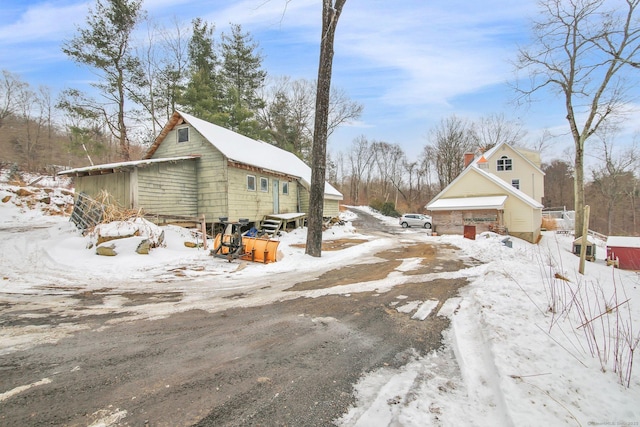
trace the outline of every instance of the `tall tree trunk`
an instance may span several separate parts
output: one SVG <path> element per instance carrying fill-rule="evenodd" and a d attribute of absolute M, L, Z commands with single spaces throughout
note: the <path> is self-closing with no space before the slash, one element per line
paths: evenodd
<path fill-rule="evenodd" d="M 583 145 L 576 144 L 577 148 L 576 150 L 574 163 L 575 167 L 574 192 L 574 205 L 575 215 L 574 236 L 577 238 L 582 235 L 583 225 L 583 212 L 585 204 L 584 193 L 584 160 Z"/>
<path fill-rule="evenodd" d="M 124 77 L 123 76 L 123 72 L 120 72 L 118 83 L 119 83 L 118 88 L 118 127 L 119 137 L 120 153 L 122 161 L 127 161 L 131 160 L 130 156 L 130 152 L 124 114 L 125 110 L 125 96 L 123 84 Z"/>
<path fill-rule="evenodd" d="M 335 5 L 332 0 L 323 0 L 322 28 L 316 98 L 316 104 L 312 156 L 310 192 L 308 219 L 308 228 L 306 246 L 306 254 L 316 257 L 321 256 L 324 193 L 326 170 L 326 147 L 327 143 L 330 90 L 334 49 L 333 45 L 336 26 L 346 0 L 336 0 Z"/>

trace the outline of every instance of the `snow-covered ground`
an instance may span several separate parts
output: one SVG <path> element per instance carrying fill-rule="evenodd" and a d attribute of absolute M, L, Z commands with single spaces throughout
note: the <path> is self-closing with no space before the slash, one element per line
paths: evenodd
<path fill-rule="evenodd" d="M 640 375 L 635 354 L 636 369 L 631 369 L 632 355 L 640 336 L 640 276 L 635 272 L 614 269 L 604 264 L 604 246 L 598 247 L 597 261 L 586 265 L 586 275 L 578 274 L 578 258 L 571 254 L 571 237 L 546 232 L 538 246 L 513 238 L 513 248 L 502 245 L 500 236 L 488 234 L 471 241 L 458 236 L 435 236 L 409 229 L 402 238 L 428 242 L 445 242 L 459 247 L 464 255 L 483 263 L 457 272 L 441 273 L 433 277 L 467 277 L 471 283 L 437 313 L 450 318 L 451 326 L 445 335 L 445 349 L 416 359 L 401 369 L 384 368 L 363 377 L 356 387 L 358 404 L 338 421 L 343 426 L 447 426 L 640 425 Z M 337 251 L 324 251 L 321 258 L 308 257 L 296 244 L 306 241 L 304 228 L 285 234 L 280 238 L 278 263 L 262 264 L 214 259 L 203 249 L 185 247 L 184 241 L 197 241 L 197 236 L 179 227 L 165 227 L 164 247 L 154 248 L 148 256 L 134 253 L 140 237 L 119 244 L 117 257 L 95 256 L 95 236 L 81 236 L 65 216 L 44 215 L 41 209 L 49 203 L 20 203 L 13 187 L 2 184 L 0 194 L 0 300 L 11 302 L 23 301 L 43 305 L 68 304 L 60 309 L 73 310 L 65 296 L 83 290 L 135 290 L 139 292 L 181 291 L 185 298 L 178 304 L 154 304 L 147 313 L 131 312 L 132 317 L 152 318 L 191 308 L 220 309 L 239 302 L 221 296 L 240 291 L 251 294 L 253 305 L 313 293 L 282 292 L 278 284 L 287 275 L 311 275 L 350 263 L 371 261 L 372 253 L 392 246 L 394 237 L 361 236 L 350 222 L 365 207 L 351 208 L 344 215 L 347 224 L 326 230 L 324 239 L 359 238 L 367 242 Z M 73 327 L 67 330 L 15 334 L 7 328 L 0 330 L 0 352 L 6 354 L 73 333 Z M 381 292 L 401 282 L 395 274 L 382 281 L 320 290 L 324 293 L 353 293 L 373 286 Z M 115 297 L 105 309 L 127 311 Z M 398 227 L 397 220 L 377 215 L 391 227 Z M 70 197 L 55 189 L 51 197 Z"/>

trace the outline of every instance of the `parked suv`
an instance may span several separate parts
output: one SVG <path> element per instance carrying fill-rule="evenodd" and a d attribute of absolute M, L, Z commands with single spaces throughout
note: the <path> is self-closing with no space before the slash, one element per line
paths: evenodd
<path fill-rule="evenodd" d="M 431 229 L 432 225 L 432 219 L 429 215 L 416 214 L 409 213 L 401 216 L 399 220 L 399 224 L 404 228 L 411 227 L 422 227 L 427 229 Z"/>

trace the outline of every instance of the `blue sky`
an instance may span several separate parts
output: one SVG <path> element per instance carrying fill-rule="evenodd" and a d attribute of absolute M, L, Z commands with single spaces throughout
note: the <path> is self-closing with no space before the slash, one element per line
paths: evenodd
<path fill-rule="evenodd" d="M 476 2 L 465 0 L 347 0 L 336 34 L 332 84 L 345 91 L 350 98 L 365 105 L 361 120 L 332 134 L 329 150 L 347 152 L 354 138 L 364 134 L 368 139 L 400 144 L 410 159 L 415 159 L 426 144 L 429 131 L 442 119 L 454 114 L 473 120 L 495 113 L 504 114 L 506 118 L 523 120 L 527 132 L 524 143 L 536 140 L 544 129 L 566 132 L 567 127 L 560 99 L 546 99 L 525 109 L 516 108 L 511 102 L 516 96 L 507 84 L 514 76 L 511 61 L 515 59 L 518 45 L 526 44 L 530 19 L 536 12 L 535 1 L 487 0 Z M 174 18 L 187 24 L 196 16 L 216 25 L 216 37 L 228 29 L 229 23 L 240 24 L 259 44 L 264 58 L 264 68 L 273 76 L 286 75 L 295 78 L 316 79 L 319 50 L 321 0 L 264 0 L 222 1 L 146 0 L 142 6 L 155 22 L 169 26 Z M 68 87 L 83 89 L 92 77 L 91 73 L 69 61 L 60 48 L 62 41 L 73 36 L 78 25 L 83 27 L 88 7 L 94 3 L 74 0 L 3 0 L 0 10 L 0 68 L 16 73 L 33 86 L 47 85 L 57 92 Z M 567 135 L 556 141 L 563 147 L 572 145 Z M 553 150 L 557 158 L 561 150 Z"/>

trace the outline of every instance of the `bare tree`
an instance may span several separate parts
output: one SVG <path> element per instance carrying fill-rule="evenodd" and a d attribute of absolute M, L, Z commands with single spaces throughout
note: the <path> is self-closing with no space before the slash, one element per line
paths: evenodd
<path fill-rule="evenodd" d="M 258 118 L 261 124 L 267 129 L 273 138 L 272 143 L 282 148 L 293 152 L 307 162 L 311 161 L 311 149 L 313 137 L 316 83 L 305 79 L 292 80 L 287 77 L 271 78 L 262 95 L 266 105 L 258 113 Z M 363 109 L 363 105 L 349 99 L 344 90 L 332 86 L 331 90 L 327 132 L 327 139 L 340 126 L 345 123 L 359 118 Z"/>
<path fill-rule="evenodd" d="M 185 79 L 188 67 L 188 26 L 176 18 L 173 22 L 173 28 L 161 30 L 161 37 L 163 48 L 165 54 L 161 61 L 162 68 L 160 75 L 161 86 L 160 91 L 164 100 L 163 104 L 165 120 L 166 123 L 176 109 L 177 102 Z"/>
<path fill-rule="evenodd" d="M 382 142 L 374 142 L 372 145 L 372 150 L 374 154 L 375 163 L 378 168 L 378 172 L 381 182 L 382 196 L 385 202 L 389 201 L 392 191 L 395 193 L 394 202 L 397 206 L 397 197 L 399 193 L 408 201 L 406 195 L 402 192 L 401 188 L 404 172 L 404 166 L 406 162 L 406 158 L 405 154 L 399 145 Z"/>
<path fill-rule="evenodd" d="M 366 172 L 371 169 L 374 157 L 374 151 L 364 136 L 361 136 L 353 141 L 351 149 L 348 155 L 351 168 L 350 200 L 357 205 L 361 202 L 360 198 L 361 186 L 363 178 Z"/>
<path fill-rule="evenodd" d="M 435 156 L 435 148 L 427 144 L 423 149 L 418 159 L 419 165 L 419 184 L 426 189 L 425 202 L 429 201 L 432 197 L 434 195 L 432 191 L 433 187 L 434 187 L 433 182 L 435 172 L 434 170 L 435 164 L 432 160 Z"/>
<path fill-rule="evenodd" d="M 28 84 L 24 82 L 15 74 L 3 69 L 2 72 L 2 81 L 0 81 L 0 128 L 2 127 L 5 119 L 9 116 L 16 113 L 18 109 L 18 99 L 20 94 Z"/>
<path fill-rule="evenodd" d="M 20 155 L 21 159 L 27 170 L 34 171 L 38 168 L 38 160 L 42 152 L 42 142 L 46 131 L 47 117 L 45 111 L 49 97 L 47 89 L 43 88 L 37 93 L 32 90 L 29 85 L 20 85 L 16 94 L 16 118 L 21 128 L 20 132 L 13 135 L 10 141 L 14 147 L 15 151 Z"/>
<path fill-rule="evenodd" d="M 511 145 L 518 145 L 526 134 L 521 123 L 513 120 L 509 120 L 505 118 L 504 114 L 491 114 L 481 118 L 477 123 L 475 128 L 477 135 L 481 151 L 486 151 L 499 144 L 504 143 Z"/>
<path fill-rule="evenodd" d="M 442 120 L 431 132 L 430 137 L 432 150 L 430 159 L 434 164 L 441 190 L 450 183 L 461 173 L 464 168 L 464 154 L 470 152 L 474 152 L 478 146 L 478 140 L 472 125 L 469 121 L 461 119 L 454 115 Z"/>
<path fill-rule="evenodd" d="M 158 101 L 157 97 L 158 93 L 157 83 L 159 78 L 159 59 L 158 44 L 156 38 L 158 31 L 149 20 L 147 28 L 146 40 L 141 43 L 137 48 L 137 55 L 144 78 L 139 80 L 141 84 L 134 86 L 131 92 L 133 98 L 147 113 L 151 127 L 151 133 L 154 137 L 158 134 L 158 129 L 162 126 L 157 117 Z"/>
<path fill-rule="evenodd" d="M 131 93 L 132 98 L 142 109 L 142 122 L 149 126 L 148 137 L 155 138 L 162 127 L 169 119 L 176 109 L 176 105 L 181 89 L 185 83 L 188 60 L 187 48 L 188 44 L 188 26 L 174 17 L 173 26 L 169 28 L 160 26 L 150 20 L 147 20 L 146 39 L 139 43 L 136 52 L 142 73 L 144 77 L 136 81 L 137 85 L 132 88 Z"/>
<path fill-rule="evenodd" d="M 268 83 L 263 89 L 261 96 L 265 101 L 264 107 L 258 110 L 257 117 L 262 126 L 268 130 L 270 137 L 269 142 L 281 148 L 294 153 L 306 161 L 310 160 L 313 135 L 314 97 L 315 86 L 309 81 L 301 79 L 292 81 L 289 77 L 281 77 L 277 78 L 269 78 Z"/>
<path fill-rule="evenodd" d="M 316 108 L 312 154 L 310 196 L 309 202 L 308 229 L 305 253 L 315 257 L 321 257 L 322 230 L 326 164 L 326 150 L 328 134 L 328 122 L 330 106 L 330 94 L 334 48 L 334 40 L 335 32 L 339 18 L 346 0 L 323 0 L 322 15 L 322 26 L 316 100 Z"/>
<path fill-rule="evenodd" d="M 546 208 L 553 208 L 564 209 L 568 206 L 574 206 L 574 200 L 573 187 L 574 189 L 572 162 L 555 159 L 548 164 L 543 165 L 542 169 L 545 174 L 545 189 L 544 204 Z"/>
<path fill-rule="evenodd" d="M 584 163 L 585 143 L 602 125 L 622 115 L 625 103 L 629 100 L 628 91 L 631 83 L 626 80 L 624 72 L 625 65 L 636 63 L 640 46 L 640 29 L 638 25 L 637 8 L 640 0 L 544 0 L 540 3 L 542 16 L 534 23 L 532 47 L 520 49 L 516 69 L 526 71 L 530 78 L 528 87 L 515 87 L 524 99 L 529 99 L 536 91 L 551 90 L 562 96 L 566 116 L 575 146 L 575 236 L 581 236 L 583 228 L 584 190 Z"/>
<path fill-rule="evenodd" d="M 328 125 L 327 134 L 328 137 L 332 135 L 336 128 L 343 124 L 359 118 L 361 116 L 364 106 L 356 101 L 351 100 L 343 89 L 332 87 L 330 93 Z"/>
<path fill-rule="evenodd" d="M 635 180 L 634 173 L 637 162 L 640 157 L 638 149 L 635 145 L 626 149 L 618 155 L 615 155 L 614 148 L 614 144 L 609 140 L 608 135 L 600 138 L 602 143 L 600 161 L 597 168 L 592 169 L 593 185 L 600 193 L 603 198 L 606 205 L 607 229 L 607 234 L 612 234 L 613 228 L 613 220 L 616 208 L 618 208 L 620 201 L 626 197 L 628 193 L 632 192 L 635 186 Z"/>

